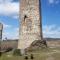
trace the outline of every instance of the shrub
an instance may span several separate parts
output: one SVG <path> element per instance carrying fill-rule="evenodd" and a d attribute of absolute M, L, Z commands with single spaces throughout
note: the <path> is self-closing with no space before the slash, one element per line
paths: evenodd
<path fill-rule="evenodd" d="M 23 59 L 28 60 L 28 56 L 24 56 L 26 57 Z"/>
<path fill-rule="evenodd" d="M 33 59 L 34 59 L 33 54 L 31 54 L 30 58 Z"/>
<path fill-rule="evenodd" d="M 20 49 L 16 49 L 13 51 L 13 55 L 17 56 L 21 56 L 21 52 Z"/>
<path fill-rule="evenodd" d="M 0 57 L 2 54 L 2 52 L 0 52 Z"/>

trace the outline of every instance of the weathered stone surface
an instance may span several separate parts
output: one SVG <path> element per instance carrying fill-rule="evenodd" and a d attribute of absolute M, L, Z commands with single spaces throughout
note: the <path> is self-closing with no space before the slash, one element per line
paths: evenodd
<path fill-rule="evenodd" d="M 40 3 L 39 4 L 40 0 L 20 0 L 20 23 L 21 21 L 20 28 L 20 33 L 18 45 L 18 49 L 24 49 L 30 46 L 33 41 L 38 40 L 42 40 L 42 26 L 41 23 L 42 25 L 41 21 L 41 17 L 40 10 L 42 9 L 39 9 Z"/>
<path fill-rule="evenodd" d="M 3 25 L 4 24 L 0 23 L 0 39 L 1 41 L 2 37 Z"/>

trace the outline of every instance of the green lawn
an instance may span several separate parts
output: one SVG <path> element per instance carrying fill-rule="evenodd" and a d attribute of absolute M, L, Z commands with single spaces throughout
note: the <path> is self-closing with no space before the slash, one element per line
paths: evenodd
<path fill-rule="evenodd" d="M 28 52 L 28 55 L 27 55 L 29 59 L 27 60 L 31 60 L 30 57 L 31 53 L 32 54 L 34 55 L 34 59 L 32 60 L 60 60 L 60 48 L 49 48 L 47 49 L 43 49 L 30 52 Z M 9 53 L 4 53 L 0 58 L 0 60 L 26 60 L 24 58 L 26 57 L 24 56 L 14 56 L 13 57 L 12 52 L 7 52 Z"/>

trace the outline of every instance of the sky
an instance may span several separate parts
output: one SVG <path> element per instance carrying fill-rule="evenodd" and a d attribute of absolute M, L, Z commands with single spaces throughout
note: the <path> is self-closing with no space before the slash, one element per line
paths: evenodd
<path fill-rule="evenodd" d="M 42 20 L 42 27 L 43 37 L 46 38 L 60 38 L 60 0 L 41 0 L 41 6 Z M 0 0 L 0 22 L 3 23 L 4 28 L 3 29 L 3 38 L 4 40 L 7 36 L 8 39 L 18 39 L 19 37 L 19 22 L 20 24 L 19 19 L 20 21 L 19 16 L 19 0 Z"/>

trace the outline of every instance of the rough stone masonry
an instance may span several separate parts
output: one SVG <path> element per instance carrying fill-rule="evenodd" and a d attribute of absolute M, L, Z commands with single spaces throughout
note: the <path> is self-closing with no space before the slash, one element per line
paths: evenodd
<path fill-rule="evenodd" d="M 38 40 L 42 40 L 42 28 L 41 15 L 41 5 L 40 0 L 20 0 L 20 24 L 19 37 L 18 45 L 18 49 L 24 49 L 29 47 L 33 41 Z"/>
<path fill-rule="evenodd" d="M 2 39 L 2 37 L 3 25 L 4 24 L 0 23 L 0 42 Z"/>

